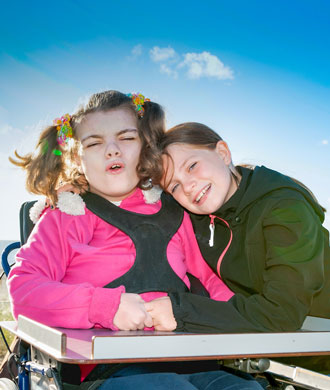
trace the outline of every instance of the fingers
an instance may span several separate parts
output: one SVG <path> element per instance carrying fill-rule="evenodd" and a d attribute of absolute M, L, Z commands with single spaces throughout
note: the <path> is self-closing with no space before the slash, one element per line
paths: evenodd
<path fill-rule="evenodd" d="M 153 325 L 153 319 L 151 315 L 149 315 L 151 314 L 147 312 L 146 315 L 144 322 L 144 326 L 149 328 L 153 327 L 154 323 Z"/>
<path fill-rule="evenodd" d="M 116 327 L 121 330 L 138 330 L 153 326 L 153 321 L 151 316 L 146 310 L 144 305 L 144 301 L 138 294 L 128 293 L 122 293 L 121 296 L 120 303 L 117 312 L 114 317 L 113 322 Z"/>
<path fill-rule="evenodd" d="M 153 301 L 149 301 L 151 302 L 145 302 L 144 305 L 145 309 L 147 312 L 151 312 L 153 309 L 154 308 Z"/>

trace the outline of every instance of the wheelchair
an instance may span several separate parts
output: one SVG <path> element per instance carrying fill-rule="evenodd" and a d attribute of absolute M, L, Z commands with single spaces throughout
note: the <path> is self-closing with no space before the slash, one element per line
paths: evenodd
<path fill-rule="evenodd" d="M 330 377 L 326 375 L 290 364 L 285 364 L 275 359 L 279 357 L 308 356 L 314 357 L 330 356 L 330 320 L 312 317 L 307 317 L 300 331 L 291 333 L 225 334 L 201 334 L 149 331 L 113 331 L 102 329 L 89 329 L 85 330 L 57 328 L 49 327 L 20 315 L 18 321 L 0 322 L 0 331 L 2 327 L 15 335 L 19 341 L 14 351 L 7 345 L 10 354 L 7 363 L 11 378 L 0 378 L 0 390 L 85 390 L 93 388 L 102 383 L 102 378 L 98 378 L 91 383 L 79 383 L 80 374 L 78 364 L 106 364 L 144 362 L 187 361 L 213 360 L 218 362 L 219 366 L 251 374 L 264 379 L 268 390 L 318 389 L 330 390 Z M 2 265 L 4 273 L 8 275 L 10 268 L 8 261 L 8 254 L 25 243 L 34 226 L 29 217 L 29 211 L 36 201 L 23 203 L 20 210 L 20 242 L 11 243 L 2 253 Z"/>

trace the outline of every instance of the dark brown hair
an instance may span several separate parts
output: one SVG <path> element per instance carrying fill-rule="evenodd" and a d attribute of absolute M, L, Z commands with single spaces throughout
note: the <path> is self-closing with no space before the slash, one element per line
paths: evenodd
<path fill-rule="evenodd" d="M 27 190 L 32 193 L 46 196 L 55 204 L 57 200 L 56 190 L 61 183 L 70 183 L 82 192 L 89 187 L 85 177 L 80 171 L 75 161 L 78 151 L 78 142 L 76 142 L 76 133 L 80 123 L 88 114 L 99 112 L 106 112 L 118 108 L 128 109 L 136 115 L 138 131 L 142 146 L 141 147 L 140 159 L 137 168 L 137 174 L 140 180 L 137 186 L 141 187 L 150 178 L 159 177 L 161 170 L 161 159 L 158 144 L 159 139 L 163 136 L 165 128 L 165 115 L 161 106 L 156 103 L 149 101 L 144 102 L 144 117 L 139 117 L 132 99 L 125 94 L 114 90 L 109 90 L 92 95 L 86 105 L 80 107 L 76 113 L 72 115 L 71 124 L 73 131 L 73 142 L 59 146 L 57 142 L 57 131 L 55 126 L 49 126 L 40 135 L 35 152 L 22 156 L 15 151 L 16 159 L 8 158 L 11 162 L 27 171 L 26 184 Z M 60 149 L 63 154 L 57 155 L 52 152 L 56 149 Z"/>
<path fill-rule="evenodd" d="M 164 135 L 161 142 L 161 150 L 166 152 L 167 147 L 173 144 L 183 144 L 194 145 L 204 147 L 210 149 L 215 149 L 218 142 L 223 140 L 218 134 L 207 126 L 200 123 L 192 122 L 187 122 L 175 126 L 168 130 Z"/>

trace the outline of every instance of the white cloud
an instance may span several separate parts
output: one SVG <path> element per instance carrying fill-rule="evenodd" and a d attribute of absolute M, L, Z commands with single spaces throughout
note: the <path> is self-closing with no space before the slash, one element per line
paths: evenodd
<path fill-rule="evenodd" d="M 167 74 L 169 76 L 173 77 L 175 79 L 179 78 L 178 77 L 178 72 L 172 69 L 167 65 L 165 64 L 161 64 L 160 69 L 161 73 Z"/>
<path fill-rule="evenodd" d="M 131 52 L 132 56 L 135 58 L 136 58 L 142 55 L 142 45 L 140 44 L 138 44 L 134 46 Z"/>
<path fill-rule="evenodd" d="M 202 77 L 213 77 L 221 80 L 234 79 L 234 74 L 230 67 L 224 65 L 222 61 L 216 56 L 208 52 L 204 52 L 200 53 L 186 53 L 184 56 L 184 61 L 179 64 L 179 68 L 187 67 L 187 74 L 189 78 L 194 79 L 198 79 Z"/>
<path fill-rule="evenodd" d="M 328 145 L 329 141 L 327 139 L 323 139 L 325 140 L 322 140 L 322 144 L 324 145 Z"/>
<path fill-rule="evenodd" d="M 176 79 L 178 78 L 180 70 L 186 70 L 187 76 L 191 79 L 197 79 L 204 77 L 215 78 L 221 80 L 230 80 L 234 78 L 234 72 L 229 66 L 225 66 L 224 64 L 217 56 L 205 51 L 200 53 L 186 53 L 180 54 L 175 51 L 171 46 L 165 47 L 154 46 L 153 48 L 149 50 L 149 54 L 152 61 L 160 64 L 160 72 Z"/>
<path fill-rule="evenodd" d="M 154 62 L 162 62 L 167 61 L 176 57 L 176 53 L 174 49 L 169 46 L 170 47 L 165 48 L 161 48 L 157 46 L 154 46 L 149 52 L 151 60 Z"/>

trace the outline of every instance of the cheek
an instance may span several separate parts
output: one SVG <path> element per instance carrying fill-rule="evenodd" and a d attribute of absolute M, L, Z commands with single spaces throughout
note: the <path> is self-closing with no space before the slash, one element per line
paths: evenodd
<path fill-rule="evenodd" d="M 218 184 L 222 186 L 227 186 L 230 178 L 230 173 L 227 167 L 223 166 L 222 167 L 218 167 L 217 169 L 212 168 L 214 169 L 211 171 Z"/>
<path fill-rule="evenodd" d="M 187 202 L 187 200 L 186 196 L 184 196 L 183 192 L 179 191 L 178 191 L 173 194 L 172 195 L 175 200 L 180 204 L 183 206 L 185 206 Z"/>
<path fill-rule="evenodd" d="M 84 155 L 81 159 L 81 166 L 83 173 L 87 176 L 94 172 L 95 172 L 95 164 L 93 160 L 94 159 L 90 157 L 92 156 Z"/>

